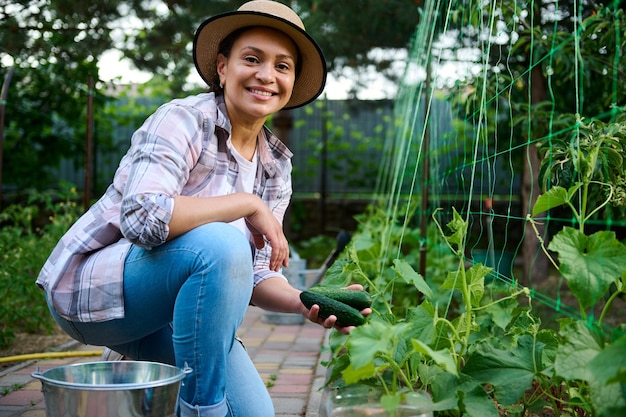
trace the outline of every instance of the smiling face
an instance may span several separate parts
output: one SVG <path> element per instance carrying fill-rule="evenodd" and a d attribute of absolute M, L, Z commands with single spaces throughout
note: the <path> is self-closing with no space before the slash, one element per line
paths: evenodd
<path fill-rule="evenodd" d="M 235 115 L 249 119 L 264 119 L 283 108 L 290 100 L 296 76 L 296 70 L 298 51 L 291 38 L 279 31 L 270 28 L 260 27 L 254 27 L 246 30 L 239 35 L 232 45 L 229 55 L 219 54 L 217 62 L 217 71 L 224 89 L 225 102 L 231 119 Z"/>

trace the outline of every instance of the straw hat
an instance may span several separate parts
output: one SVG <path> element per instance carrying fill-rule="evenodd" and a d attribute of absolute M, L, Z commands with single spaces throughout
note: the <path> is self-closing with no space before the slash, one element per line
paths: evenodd
<path fill-rule="evenodd" d="M 200 25 L 195 35 L 193 47 L 193 54 L 195 66 L 203 80 L 210 85 L 214 83 L 217 76 L 216 63 L 219 45 L 223 39 L 235 30 L 246 27 L 261 26 L 273 28 L 283 32 L 292 39 L 299 49 L 301 60 L 300 65 L 301 69 L 296 78 L 292 96 L 285 109 L 296 108 L 311 102 L 321 94 L 324 88 L 327 72 L 325 59 L 320 48 L 311 36 L 306 32 L 302 21 L 296 13 L 287 6 L 276 1 L 266 0 L 253 0 L 244 4 L 236 11 L 219 14 L 208 19 Z"/>

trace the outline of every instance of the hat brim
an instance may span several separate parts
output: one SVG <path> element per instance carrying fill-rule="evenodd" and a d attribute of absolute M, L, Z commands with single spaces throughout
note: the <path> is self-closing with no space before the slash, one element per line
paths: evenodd
<path fill-rule="evenodd" d="M 235 30 L 246 27 L 260 26 L 274 28 L 284 33 L 294 41 L 299 50 L 301 59 L 301 69 L 296 79 L 291 98 L 283 109 L 291 109 L 305 105 L 316 99 L 323 91 L 325 85 L 327 72 L 326 62 L 320 48 L 313 38 L 301 28 L 286 20 L 276 16 L 253 11 L 234 11 L 214 16 L 203 22 L 197 30 L 194 38 L 193 51 L 194 63 L 199 74 L 204 81 L 211 85 L 217 73 L 216 63 L 219 46 L 223 39 Z"/>

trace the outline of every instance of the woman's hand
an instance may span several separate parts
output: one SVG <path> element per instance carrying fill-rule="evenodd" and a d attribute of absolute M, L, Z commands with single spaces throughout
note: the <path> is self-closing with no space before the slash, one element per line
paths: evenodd
<path fill-rule="evenodd" d="M 342 333 L 347 334 L 356 326 L 342 326 L 336 323 L 337 317 L 333 315 L 326 318 L 319 317 L 319 305 L 313 305 L 309 310 L 301 301 L 299 296 L 302 291 L 297 289 L 292 286 L 284 279 L 280 277 L 271 277 L 259 283 L 254 289 L 251 302 L 255 305 L 263 309 L 270 311 L 301 314 L 312 322 L 317 323 L 326 328 L 334 328 Z M 364 288 L 359 284 L 354 284 L 345 288 L 353 290 L 361 290 Z M 369 307 L 360 312 L 365 316 L 370 315 L 372 311 Z"/>
<path fill-rule="evenodd" d="M 304 310 L 303 315 L 311 321 L 319 324 L 328 329 L 333 328 L 344 334 L 349 334 L 351 330 L 355 328 L 355 326 L 342 326 L 337 323 L 337 317 L 333 315 L 325 318 L 319 316 L 320 307 L 315 303 L 309 310 L 303 304 L 302 306 Z M 352 284 L 345 288 L 352 290 L 364 290 L 361 284 Z M 370 315 L 372 311 L 370 307 L 360 311 L 365 316 Z"/>
<path fill-rule="evenodd" d="M 325 318 L 319 316 L 320 308 L 316 303 L 309 310 L 300 300 L 300 295 L 301 291 L 293 287 L 285 280 L 279 277 L 271 277 L 259 283 L 254 289 L 252 293 L 252 303 L 258 307 L 271 311 L 277 311 L 283 313 L 299 313 L 308 319 L 328 329 L 334 328 L 344 334 L 348 334 L 356 326 L 342 326 L 337 323 L 337 317 L 333 315 Z M 362 290 L 363 286 L 359 284 L 352 284 L 345 288 L 352 290 Z M 364 316 L 368 316 L 373 313 L 371 308 L 367 308 L 360 311 Z"/>
<path fill-rule="evenodd" d="M 281 267 L 288 267 L 289 253 L 289 247 L 288 242 L 283 232 L 282 226 L 267 206 L 262 202 L 253 213 L 245 218 L 248 227 L 250 231 L 257 249 L 262 249 L 265 245 L 266 239 L 271 247 L 270 269 L 274 271 L 279 271 Z"/>

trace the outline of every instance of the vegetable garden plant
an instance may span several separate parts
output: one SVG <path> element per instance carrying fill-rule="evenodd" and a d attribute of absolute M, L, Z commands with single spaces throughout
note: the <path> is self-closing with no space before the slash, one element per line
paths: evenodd
<path fill-rule="evenodd" d="M 386 408 L 394 409 L 403 391 L 426 390 L 431 394 L 437 416 L 471 416 L 480 417 L 545 415 L 564 416 L 626 416 L 626 336 L 624 323 L 610 328 L 602 323 L 616 297 L 624 294 L 624 278 L 626 274 L 626 247 L 611 230 L 586 234 L 586 222 L 608 205 L 623 205 L 624 160 L 626 140 L 626 124 L 576 120 L 574 132 L 543 145 L 542 177 L 548 186 L 534 206 L 533 217 L 560 206 L 570 207 L 578 227 L 563 227 L 544 249 L 578 301 L 578 314 L 560 317 L 557 330 L 545 327 L 533 309 L 533 291 L 499 280 L 486 280 L 491 269 L 480 264 L 471 265 L 465 260 L 468 223 L 455 209 L 443 227 L 443 210 L 435 211 L 429 232 L 428 281 L 415 271 L 419 258 L 419 231 L 375 208 L 358 218 L 359 226 L 345 256 L 336 262 L 326 275 L 324 285 L 339 286 L 354 282 L 362 283 L 373 298 L 373 312 L 365 324 L 354 329 L 348 336 L 333 332 L 330 338 L 331 356 L 326 390 L 339 390 L 350 384 L 370 385 L 385 391 L 381 401 Z M 602 312 L 596 320 L 593 315 L 594 307 Z M 536 223 L 540 217 L 527 219 Z"/>

